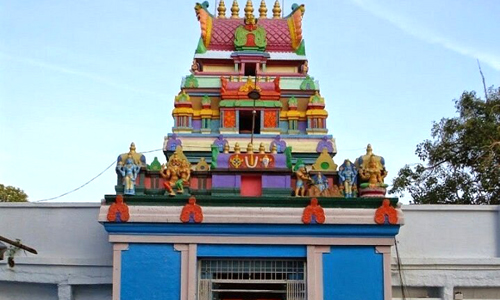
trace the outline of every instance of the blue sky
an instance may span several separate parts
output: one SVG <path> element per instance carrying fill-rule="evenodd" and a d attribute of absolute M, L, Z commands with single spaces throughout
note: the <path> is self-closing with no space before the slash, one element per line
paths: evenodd
<path fill-rule="evenodd" d="M 0 0 L 0 183 L 20 187 L 27 192 L 31 201 L 53 197 L 80 186 L 110 165 L 120 153 L 127 152 L 130 142 L 135 141 L 138 151 L 161 149 L 164 135 L 169 133 L 173 124 L 171 114 L 174 96 L 179 92 L 181 77 L 187 75 L 200 32 L 193 8 L 195 1 L 129 1 L 125 0 L 87 1 L 14 1 Z M 480 60 L 487 85 L 499 86 L 500 79 L 499 0 L 421 0 L 417 1 L 365 0 L 305 1 L 303 28 L 311 76 L 320 81 L 321 95 L 326 98 L 329 115 L 328 128 L 337 141 L 338 155 L 333 159 L 340 164 L 346 157 L 352 160 L 363 154 L 367 143 L 371 143 L 376 154 L 384 156 L 389 172 L 388 183 L 403 165 L 419 162 L 414 153 L 416 144 L 430 137 L 431 122 L 454 115 L 453 99 L 458 98 L 464 90 L 475 90 L 482 96 L 482 84 L 476 60 Z M 59 200 L 84 202 L 99 201 L 106 193 L 113 193 L 116 176 L 113 167 L 88 186 Z M 161 151 L 146 154 L 149 163 L 156 156 L 164 163 L 164 157 Z M 285 13 L 289 12 L 292 1 L 285 1 Z M 266 0 L 270 12 L 274 1 Z M 225 0 L 228 10 L 232 1 Z M 239 0 L 242 10 L 246 1 Z M 254 7 L 258 7 L 259 0 L 254 0 Z"/>

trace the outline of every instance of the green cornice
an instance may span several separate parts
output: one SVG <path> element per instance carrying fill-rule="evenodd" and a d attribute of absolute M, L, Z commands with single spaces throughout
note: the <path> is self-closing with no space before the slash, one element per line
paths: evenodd
<path fill-rule="evenodd" d="M 209 195 L 195 195 L 197 204 L 201 206 L 212 207 L 304 207 L 308 206 L 312 197 L 301 197 L 285 196 L 281 197 L 273 194 L 274 195 L 255 197 L 243 197 L 231 195 L 214 197 Z M 317 197 L 319 204 L 324 208 L 379 208 L 382 204 L 383 199 L 389 199 L 393 207 L 396 207 L 399 198 L 337 198 Z M 176 195 L 175 197 L 154 195 L 124 195 L 125 203 L 129 205 L 156 206 L 184 206 L 191 195 Z M 105 200 L 108 205 L 115 201 L 116 195 L 105 195 Z"/>

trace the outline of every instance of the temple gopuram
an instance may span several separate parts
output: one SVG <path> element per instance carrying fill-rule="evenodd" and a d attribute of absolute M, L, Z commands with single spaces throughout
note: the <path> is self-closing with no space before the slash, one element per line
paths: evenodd
<path fill-rule="evenodd" d="M 208 2 L 195 4 L 195 13 L 200 25 L 201 33 L 189 73 L 184 74 L 178 94 L 172 96 L 174 126 L 163 142 L 163 156 L 148 163 L 135 144 L 117 158 L 115 195 L 106 195 L 100 210 L 99 220 L 107 231 L 114 250 L 113 269 L 113 299 L 234 300 L 238 299 L 281 300 L 350 300 L 354 299 L 391 300 L 391 248 L 404 220 L 396 198 L 386 197 L 386 171 L 384 157 L 374 154 L 371 144 L 359 157 L 335 162 L 336 148 L 335 139 L 328 133 L 327 120 L 333 101 L 326 101 L 319 88 L 319 84 L 309 73 L 302 27 L 305 5 L 292 4 L 290 13 L 285 17 L 277 0 L 269 13 L 264 0 L 255 11 L 252 2 L 248 0 L 240 13 L 239 3 L 234 0 L 230 8 L 221 0 L 215 17 L 208 11 Z"/>

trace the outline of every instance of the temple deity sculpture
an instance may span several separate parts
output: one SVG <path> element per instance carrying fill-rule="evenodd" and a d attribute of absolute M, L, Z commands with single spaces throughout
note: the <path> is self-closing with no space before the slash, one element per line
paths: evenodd
<path fill-rule="evenodd" d="M 315 186 L 319 189 L 320 193 L 321 193 L 328 189 L 328 179 L 323 175 L 322 175 L 320 171 L 319 173 L 313 176 L 312 179 L 314 186 Z"/>
<path fill-rule="evenodd" d="M 296 181 L 295 196 L 298 197 L 304 197 L 305 195 L 307 183 L 311 180 L 310 176 L 309 176 L 305 166 L 302 162 L 298 162 L 298 164 L 296 167 L 295 173 L 296 177 Z"/>
<path fill-rule="evenodd" d="M 343 164 L 339 168 L 339 172 L 338 172 L 340 184 L 345 198 L 351 198 L 356 196 L 357 171 L 355 165 L 348 159 L 346 159 Z"/>
<path fill-rule="evenodd" d="M 384 183 L 384 179 L 387 175 L 387 170 L 386 172 L 385 168 L 381 168 L 377 163 L 374 156 L 370 156 L 367 167 L 361 169 L 360 171 L 360 175 L 363 180 L 367 180 L 369 185 L 369 187 L 378 187 L 382 186 L 385 187 L 386 185 Z"/>
<path fill-rule="evenodd" d="M 175 196 L 174 188 L 176 188 L 178 194 L 182 194 L 184 191 L 184 185 L 187 185 L 189 183 L 190 175 L 190 163 L 186 160 L 180 158 L 177 153 L 174 153 L 167 164 L 162 165 L 162 168 L 160 172 L 161 176 L 165 179 L 164 186 L 170 196 Z"/>
<path fill-rule="evenodd" d="M 137 176 L 139 176 L 142 167 L 146 167 L 146 160 L 144 155 L 136 152 L 136 148 L 134 143 L 131 143 L 128 153 L 124 153 L 118 156 L 117 160 L 117 164 L 115 169 L 118 176 L 117 193 L 121 193 L 122 192 L 121 188 L 123 187 L 123 194 L 130 195 L 135 195 L 136 191 L 135 187 Z"/>
<path fill-rule="evenodd" d="M 124 194 L 129 195 L 135 195 L 135 182 L 141 168 L 141 166 L 134 163 L 132 156 L 130 155 L 123 164 L 123 162 L 119 161 L 116 167 L 116 171 L 120 173 L 122 177 L 124 188 Z"/>
<path fill-rule="evenodd" d="M 372 146 L 368 143 L 366 150 L 366 154 L 358 158 L 355 163 L 361 180 L 360 187 L 360 195 L 364 197 L 375 197 L 384 196 L 386 192 L 386 188 L 388 185 L 384 183 L 384 179 L 387 175 L 387 171 L 385 167 L 385 161 L 383 157 L 373 154 Z"/>

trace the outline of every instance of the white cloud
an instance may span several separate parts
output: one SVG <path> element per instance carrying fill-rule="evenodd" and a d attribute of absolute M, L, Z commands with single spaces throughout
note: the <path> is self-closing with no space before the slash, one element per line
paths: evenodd
<path fill-rule="evenodd" d="M 53 71 L 72 75 L 92 80 L 92 81 L 107 85 L 116 88 L 133 92 L 150 95 L 158 97 L 164 97 L 164 95 L 146 90 L 141 89 L 130 86 L 120 83 L 114 81 L 96 74 L 81 71 L 69 68 L 48 63 L 42 61 L 24 57 L 14 56 L 9 55 L 5 53 L 0 52 L 0 57 L 5 59 L 29 65 L 46 69 Z"/>
<path fill-rule="evenodd" d="M 375 16 L 385 20 L 407 33 L 423 41 L 440 45 L 445 48 L 465 56 L 476 59 L 499 71 L 500 71 L 500 55 L 486 52 L 480 49 L 475 48 L 470 45 L 461 44 L 461 43 L 445 37 L 406 17 L 393 12 L 373 1 L 369 0 L 349 0 L 359 7 L 367 11 Z"/>

